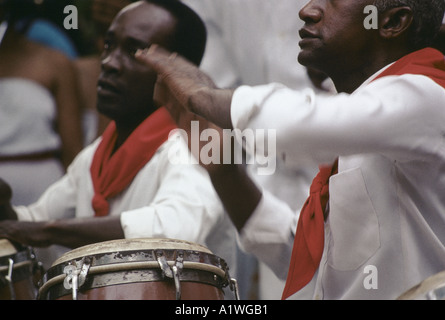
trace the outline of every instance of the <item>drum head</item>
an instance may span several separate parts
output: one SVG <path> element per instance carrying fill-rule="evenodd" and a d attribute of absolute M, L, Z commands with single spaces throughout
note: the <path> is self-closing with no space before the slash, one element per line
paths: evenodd
<path fill-rule="evenodd" d="M 445 300 L 445 271 L 444 271 L 428 278 L 419 284 L 409 290 L 400 296 L 397 300 Z"/>
<path fill-rule="evenodd" d="M 98 255 L 115 252 L 139 251 L 156 249 L 177 250 L 188 250 L 204 252 L 209 254 L 213 254 L 209 249 L 204 246 L 194 243 L 181 240 L 156 238 L 141 238 L 139 239 L 130 239 L 114 240 L 97 243 L 80 247 L 66 253 L 54 262 L 52 266 L 54 266 L 69 261 L 92 255 Z"/>
<path fill-rule="evenodd" d="M 17 253 L 17 249 L 15 247 L 9 240 L 5 239 L 0 239 L 0 257 L 3 257 L 13 255 Z"/>

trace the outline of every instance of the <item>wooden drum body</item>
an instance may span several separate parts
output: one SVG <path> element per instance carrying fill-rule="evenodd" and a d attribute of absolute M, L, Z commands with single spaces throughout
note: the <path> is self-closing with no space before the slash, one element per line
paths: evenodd
<path fill-rule="evenodd" d="M 198 244 L 172 239 L 126 239 L 122 240 L 107 241 L 82 247 L 71 251 L 60 257 L 44 275 L 39 293 L 39 299 L 56 300 L 168 300 L 174 299 L 195 300 L 224 300 L 223 287 L 232 284 L 225 261 L 215 255 L 208 249 Z"/>
<path fill-rule="evenodd" d="M 37 293 L 36 279 L 34 277 L 34 273 L 36 269 L 37 262 L 31 248 L 21 246 L 12 244 L 9 240 L 4 239 L 0 239 L 0 300 L 32 300 L 36 299 Z"/>

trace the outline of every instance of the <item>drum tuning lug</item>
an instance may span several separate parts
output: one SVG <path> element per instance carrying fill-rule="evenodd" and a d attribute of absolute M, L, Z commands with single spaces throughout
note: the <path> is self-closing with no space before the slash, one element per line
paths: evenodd
<path fill-rule="evenodd" d="M 91 259 L 85 256 L 79 263 L 73 262 L 65 267 L 63 272 L 66 274 L 63 284 L 65 289 L 69 290 L 70 288 L 72 291 L 72 299 L 77 301 L 78 293 L 77 295 L 79 289 L 85 282 L 89 269 L 91 265 Z"/>
<path fill-rule="evenodd" d="M 89 257 L 85 257 L 81 262 L 82 263 L 81 268 L 79 274 L 79 287 L 80 287 L 84 284 L 89 271 L 89 269 L 91 265 L 91 260 Z"/>
<path fill-rule="evenodd" d="M 181 285 L 179 275 L 178 267 L 176 265 L 172 267 L 176 292 L 176 300 L 181 300 Z"/>
<path fill-rule="evenodd" d="M 176 259 L 175 266 L 177 267 L 179 274 L 182 271 L 184 263 L 183 264 L 184 259 L 183 257 L 184 255 L 182 251 L 179 251 L 177 256 Z"/>
<path fill-rule="evenodd" d="M 157 252 L 156 254 L 158 263 L 162 271 L 164 276 L 169 278 L 173 278 L 173 273 L 169 265 L 168 264 L 166 259 L 162 252 Z"/>
<path fill-rule="evenodd" d="M 230 289 L 233 293 L 234 291 L 235 298 L 236 300 L 240 300 L 239 290 L 238 283 L 236 279 L 231 277 L 229 273 L 228 267 L 226 265 L 226 270 L 224 282 L 225 284 L 225 286 L 229 286 Z"/>
<path fill-rule="evenodd" d="M 14 265 L 14 260 L 10 258 L 7 260 L 9 261 L 8 274 L 4 277 L 8 284 L 10 292 L 10 299 L 12 300 L 16 300 L 16 297 L 14 288 L 13 283 L 12 276 Z"/>
<path fill-rule="evenodd" d="M 183 265 L 183 253 L 179 253 L 176 259 L 176 261 L 174 265 L 170 268 L 167 261 L 165 257 L 160 250 L 156 254 L 158 263 L 163 273 L 164 277 L 172 278 L 174 280 L 176 292 L 175 297 L 176 295 L 176 300 L 180 300 L 181 299 L 181 295 L 180 272 L 182 271 Z"/>
<path fill-rule="evenodd" d="M 75 265 L 73 264 L 68 264 L 70 265 L 65 266 L 63 271 L 66 275 L 66 276 L 63 283 L 65 289 L 69 290 L 70 288 L 72 291 L 72 298 L 73 300 L 77 300 L 78 280 L 78 271 Z"/>
<path fill-rule="evenodd" d="M 235 295 L 235 299 L 238 300 L 240 300 L 238 284 L 237 280 L 235 278 L 231 278 L 230 281 L 230 287 L 232 291 L 233 291 Z"/>

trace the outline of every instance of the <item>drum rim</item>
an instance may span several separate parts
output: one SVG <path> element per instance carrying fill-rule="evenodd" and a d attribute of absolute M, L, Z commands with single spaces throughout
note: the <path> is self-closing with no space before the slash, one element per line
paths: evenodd
<path fill-rule="evenodd" d="M 407 291 L 397 298 L 397 300 L 405 300 L 426 299 L 427 297 L 426 295 L 431 292 L 444 286 L 445 286 L 445 271 L 442 271 L 431 276 L 427 278 L 423 281 L 411 288 Z M 442 280 L 441 284 L 437 283 L 438 280 Z"/>
<path fill-rule="evenodd" d="M 30 251 L 29 249 L 24 249 L 13 254 L 5 256 L 0 257 L 0 273 L 7 273 L 9 269 L 9 259 L 12 259 L 14 263 L 13 267 L 13 271 L 14 270 L 27 266 L 30 266 L 34 264 L 34 259 L 33 255 Z"/>
<path fill-rule="evenodd" d="M 52 267 L 73 260 L 79 259 L 86 256 L 110 253 L 118 251 L 123 252 L 142 250 L 146 250 L 157 249 L 154 247 L 147 247 L 147 244 L 156 245 L 154 244 L 161 245 L 157 248 L 166 249 L 189 250 L 204 252 L 208 254 L 213 254 L 213 252 L 203 245 L 183 240 L 164 238 L 135 238 L 131 239 L 121 239 L 105 241 L 83 246 L 67 252 L 53 262 Z M 126 246 L 122 249 L 116 249 L 116 245 Z"/>

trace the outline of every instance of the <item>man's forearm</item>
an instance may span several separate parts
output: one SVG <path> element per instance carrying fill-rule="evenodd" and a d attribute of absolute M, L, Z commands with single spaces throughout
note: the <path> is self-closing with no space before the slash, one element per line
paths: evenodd
<path fill-rule="evenodd" d="M 90 244 L 110 240 L 121 239 L 125 238 L 121 225 L 119 216 L 111 216 L 109 217 L 81 218 L 57 220 L 46 222 L 44 224 L 41 231 L 47 245 L 54 244 L 62 245 L 70 248 L 74 248 Z"/>
<path fill-rule="evenodd" d="M 248 175 L 242 165 L 232 164 L 220 165 L 218 170 L 216 170 L 209 172 L 211 180 L 215 189 L 232 221 L 237 229 L 241 230 L 247 221 L 255 210 L 261 199 L 262 193 Z"/>
<path fill-rule="evenodd" d="M 189 110 L 199 115 L 223 129 L 233 129 L 230 110 L 234 89 L 218 89 L 206 87 L 199 90 L 192 94 L 189 101 Z"/>

